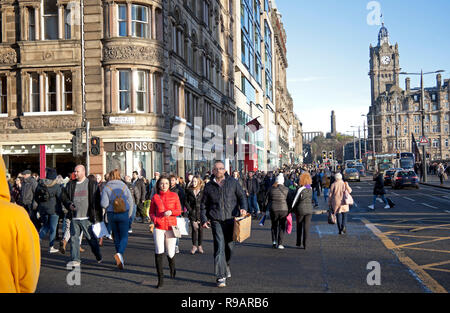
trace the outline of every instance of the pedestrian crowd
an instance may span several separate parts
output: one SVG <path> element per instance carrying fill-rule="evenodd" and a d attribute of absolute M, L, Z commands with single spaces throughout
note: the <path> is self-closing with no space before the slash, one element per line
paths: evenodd
<path fill-rule="evenodd" d="M 296 222 L 296 246 L 301 249 L 307 249 L 309 231 L 314 208 L 319 206 L 318 198 L 322 195 L 332 214 L 336 215 L 339 234 L 346 233 L 346 218 L 350 207 L 342 201 L 346 193 L 351 193 L 351 188 L 342 180 L 342 175 L 325 167 L 320 169 L 313 166 L 287 166 L 271 172 L 251 171 L 245 174 L 234 170 L 230 176 L 223 162 L 216 161 L 212 170 L 202 177 L 189 172 L 185 178 L 156 172 L 152 180 L 142 176 L 142 170 L 133 172 L 132 176 L 123 176 L 119 170 L 115 169 L 105 175 L 87 175 L 84 165 L 77 165 L 71 176 L 63 179 L 56 169 L 47 168 L 43 179 L 27 169 L 7 183 L 11 202 L 23 208 L 20 214 L 26 213 L 40 244 L 48 237 L 48 253 L 65 253 L 70 250 L 69 267 L 81 266 L 82 239 L 88 244 L 98 263 L 103 262 L 102 247 L 105 240 L 112 240 L 115 248 L 114 260 L 118 269 L 123 271 L 126 262 L 125 253 L 134 223 L 147 223 L 155 244 L 155 266 L 158 278 L 158 289 L 164 285 L 164 257 L 166 253 L 172 280 L 176 277 L 175 255 L 179 252 L 180 222 L 189 225 L 192 241 L 191 255 L 204 253 L 203 244 L 204 231 L 211 228 L 214 245 L 214 271 L 218 287 L 225 287 L 227 279 L 231 278 L 231 258 L 234 246 L 233 231 L 235 218 L 248 214 L 263 227 L 266 218 L 271 220 L 271 240 L 273 248 L 283 250 L 285 246 L 284 240 L 286 233 L 291 234 L 294 217 Z"/>

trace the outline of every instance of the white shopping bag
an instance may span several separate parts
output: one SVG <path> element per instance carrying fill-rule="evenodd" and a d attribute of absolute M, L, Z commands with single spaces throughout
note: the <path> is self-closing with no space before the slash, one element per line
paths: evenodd
<path fill-rule="evenodd" d="M 188 236 L 189 234 L 189 218 L 177 217 L 177 225 L 179 229 L 182 236 Z"/>
<path fill-rule="evenodd" d="M 104 222 L 100 222 L 93 225 L 92 228 L 93 232 L 97 238 L 101 238 L 110 235 L 106 226 Z"/>

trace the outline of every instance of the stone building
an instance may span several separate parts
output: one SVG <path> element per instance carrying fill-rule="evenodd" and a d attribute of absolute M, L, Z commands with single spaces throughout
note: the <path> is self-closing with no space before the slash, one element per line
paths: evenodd
<path fill-rule="evenodd" d="M 76 158 L 72 156 L 71 131 L 90 124 L 90 135 L 101 138 L 101 153 L 97 156 L 90 156 L 90 173 L 104 173 L 118 167 L 122 173 L 130 175 L 132 171 L 144 169 L 147 177 L 151 177 L 155 171 L 177 173 L 182 176 L 188 171 L 200 171 L 209 165 L 191 162 L 193 145 L 186 137 L 186 127 L 193 128 L 193 117 L 202 116 L 204 126 L 213 123 L 234 123 L 233 80 L 233 59 L 230 44 L 232 22 L 230 18 L 228 1 L 98 0 L 84 0 L 85 76 L 82 80 L 82 50 L 80 14 L 80 1 L 68 0 L 8 0 L 0 2 L 1 18 L 0 71 L 1 96 L 0 129 L 0 149 L 9 171 L 14 175 L 23 170 L 24 164 L 37 173 L 39 166 L 39 152 L 46 148 L 47 166 L 57 167 L 62 175 L 70 173 L 77 162 L 85 162 L 86 155 Z"/>
<path fill-rule="evenodd" d="M 391 45 L 389 41 L 389 33 L 384 24 L 379 33 L 377 46 L 370 46 L 370 70 L 369 74 L 371 81 L 371 105 L 368 116 L 368 138 L 372 139 L 372 113 L 374 116 L 376 153 L 413 152 L 412 134 L 417 142 L 422 135 L 422 117 L 420 105 L 421 92 L 420 88 L 410 88 L 410 78 L 405 78 L 405 89 L 401 89 L 399 85 L 399 77 L 401 70 L 399 60 L 399 51 L 398 44 Z M 424 88 L 424 114 L 425 136 L 430 140 L 430 145 L 427 150 L 432 160 L 443 160 L 450 159 L 450 147 L 449 143 L 450 137 L 450 111 L 449 107 L 450 85 L 450 79 L 443 80 L 439 73 L 436 77 L 436 83 L 434 87 Z M 371 147 L 373 142 L 369 141 Z"/>

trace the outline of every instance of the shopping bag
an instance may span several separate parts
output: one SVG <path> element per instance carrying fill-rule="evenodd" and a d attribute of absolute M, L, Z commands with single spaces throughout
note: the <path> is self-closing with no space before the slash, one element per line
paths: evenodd
<path fill-rule="evenodd" d="M 245 216 L 237 217 L 235 217 L 234 222 L 233 241 L 241 243 L 250 237 L 251 233 L 251 222 L 252 224 L 251 214 L 247 213 Z"/>
<path fill-rule="evenodd" d="M 189 218 L 177 217 L 177 225 L 179 229 L 182 236 L 188 236 L 189 234 Z"/>
<path fill-rule="evenodd" d="M 151 202 L 151 200 L 148 200 L 144 201 L 144 212 L 146 217 L 149 217 L 149 213 Z"/>
<path fill-rule="evenodd" d="M 92 226 L 92 230 L 94 234 L 98 239 L 104 237 L 106 237 L 110 235 L 106 226 L 104 222 L 99 222 L 101 223 L 97 223 Z"/>
<path fill-rule="evenodd" d="M 293 226 L 292 215 L 293 214 L 289 214 L 286 219 L 287 226 L 286 228 L 286 232 L 289 234 L 291 234 Z"/>
<path fill-rule="evenodd" d="M 333 213 L 331 208 L 330 208 L 327 213 L 328 213 L 328 224 L 333 224 L 333 225 L 337 223 L 337 219 L 335 214 Z"/>

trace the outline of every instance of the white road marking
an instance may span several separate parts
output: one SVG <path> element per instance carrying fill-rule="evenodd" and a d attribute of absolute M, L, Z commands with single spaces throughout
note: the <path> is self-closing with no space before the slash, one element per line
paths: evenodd
<path fill-rule="evenodd" d="M 438 209 L 438 208 L 425 203 L 421 203 L 421 204 L 434 209 Z"/>
<path fill-rule="evenodd" d="M 397 196 L 398 196 L 400 195 L 394 192 L 390 192 L 394 195 Z"/>
<path fill-rule="evenodd" d="M 416 201 L 412 199 L 407 197 L 403 197 L 403 198 L 413 202 L 414 202 Z"/>

